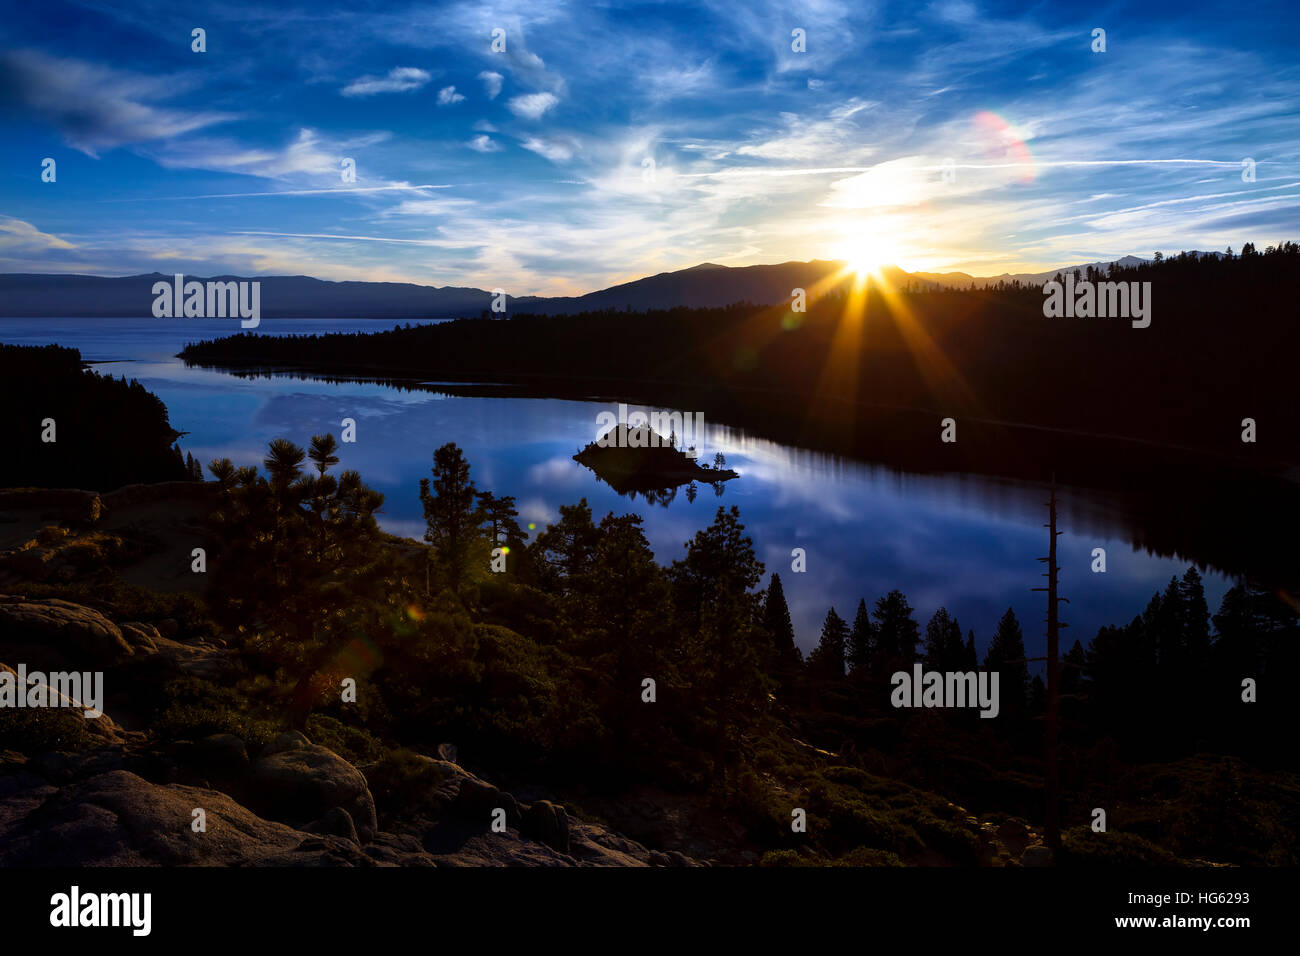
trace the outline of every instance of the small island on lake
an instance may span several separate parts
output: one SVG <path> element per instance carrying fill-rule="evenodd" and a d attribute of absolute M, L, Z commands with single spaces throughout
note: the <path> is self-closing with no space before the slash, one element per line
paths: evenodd
<path fill-rule="evenodd" d="M 665 438 L 647 426 L 633 427 L 620 423 L 572 457 L 588 468 L 620 494 L 630 495 L 640 492 L 651 500 L 672 489 L 697 482 L 705 482 L 720 490 L 723 482 L 739 477 L 738 473 L 725 467 L 725 460 L 718 454 L 713 467 L 699 464 L 691 449 L 683 451 L 675 447 L 674 437 Z"/>

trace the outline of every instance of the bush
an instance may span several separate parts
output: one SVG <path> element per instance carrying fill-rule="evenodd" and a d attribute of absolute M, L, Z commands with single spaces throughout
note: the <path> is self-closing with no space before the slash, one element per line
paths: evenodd
<path fill-rule="evenodd" d="M 85 719 L 80 713 L 59 708 L 42 707 L 27 709 L 0 709 L 0 750 L 11 749 L 30 756 L 52 751 L 81 751 L 93 749 L 96 740 L 85 727 Z"/>
<path fill-rule="evenodd" d="M 367 768 L 366 776 L 382 825 L 387 821 L 410 818 L 415 815 L 434 817 L 440 816 L 446 802 L 434 790 L 446 777 L 444 770 L 429 758 L 404 748 L 384 752 L 376 764 Z"/>
<path fill-rule="evenodd" d="M 1105 867 L 1138 866 L 1156 867 L 1184 865 L 1182 861 L 1168 851 L 1134 834 L 1115 831 L 1093 832 L 1089 827 L 1079 826 L 1062 833 L 1062 845 L 1055 858 L 1058 866 Z"/>
<path fill-rule="evenodd" d="M 163 689 L 164 705 L 153 721 L 154 731 L 161 740 L 196 739 L 219 733 L 231 733 L 243 739 L 252 752 L 271 741 L 280 730 L 279 721 L 257 713 L 251 701 L 233 689 L 192 677 L 172 679 Z"/>
<path fill-rule="evenodd" d="M 329 749 L 353 764 L 366 763 L 380 758 L 383 752 L 382 745 L 365 729 L 349 726 L 325 714 L 313 714 L 308 719 L 306 726 L 306 736 L 313 742 Z"/>

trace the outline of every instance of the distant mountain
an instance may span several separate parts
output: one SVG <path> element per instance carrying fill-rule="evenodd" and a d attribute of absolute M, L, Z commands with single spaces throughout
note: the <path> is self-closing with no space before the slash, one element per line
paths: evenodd
<path fill-rule="evenodd" d="M 1151 261 L 1135 256 L 1126 256 L 1116 260 L 1101 261 L 1060 267 L 1040 273 L 1004 273 L 999 275 L 986 277 L 975 277 L 965 273 L 931 273 L 919 272 L 907 274 L 913 280 L 951 287 L 967 288 L 973 283 L 978 289 L 999 283 L 1019 281 L 1023 284 L 1039 285 L 1053 278 L 1056 274 L 1077 270 L 1084 273 L 1090 266 L 1105 272 L 1112 262 L 1121 267 L 1129 267 L 1138 265 Z"/>
<path fill-rule="evenodd" d="M 401 319 L 474 315 L 490 307 L 491 293 L 473 288 L 434 287 L 405 283 L 343 281 L 336 282 L 301 276 L 256 276 L 261 285 L 260 306 L 262 318 L 316 317 L 383 318 Z M 0 317 L 151 317 L 155 282 L 173 283 L 173 275 L 156 273 L 123 277 L 101 277 L 82 275 L 0 274 Z M 231 275 L 207 277 L 185 275 L 185 281 L 240 281 L 245 278 Z"/>
<path fill-rule="evenodd" d="M 828 260 L 734 267 L 708 263 L 672 272 L 666 272 L 574 297 L 507 296 L 507 315 L 519 313 L 552 314 L 613 309 L 637 311 L 678 306 L 713 307 L 744 301 L 766 306 L 789 300 L 794 288 L 822 291 L 845 279 L 843 262 Z M 372 318 L 400 320 L 476 316 L 491 308 L 494 296 L 490 291 L 465 287 L 439 287 L 387 282 L 330 281 L 303 276 L 259 276 L 261 318 Z M 152 315 L 155 282 L 172 282 L 173 275 L 156 273 L 123 277 L 46 274 L 0 274 L 0 317 L 147 317 Z M 910 273 L 891 265 L 880 270 L 894 286 L 967 288 L 988 286 L 1001 281 L 1041 284 L 1059 272 L 1093 266 L 1105 271 L 1109 261 L 1059 267 L 1042 273 L 974 277 L 965 273 Z M 227 276 L 186 276 L 185 281 L 245 281 L 247 277 Z M 1147 260 L 1129 255 L 1115 262 L 1131 266 Z"/>
<path fill-rule="evenodd" d="M 844 263 L 822 260 L 807 262 L 789 262 L 780 264 L 730 267 L 707 263 L 679 271 L 663 273 L 575 297 L 521 297 L 513 302 L 515 311 L 551 314 L 614 309 L 643 310 L 678 306 L 715 307 L 745 301 L 760 305 L 770 305 L 790 299 L 794 288 L 810 289 L 842 269 Z"/>

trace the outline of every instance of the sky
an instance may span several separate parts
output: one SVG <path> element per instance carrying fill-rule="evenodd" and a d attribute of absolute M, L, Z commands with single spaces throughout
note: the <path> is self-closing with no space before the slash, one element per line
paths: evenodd
<path fill-rule="evenodd" d="M 869 2 L 566 3 L 555 0 L 473 4 L 62 2 L 10 5 L 0 28 L 0 272 L 278 274 L 503 289 L 512 295 L 571 295 L 707 261 L 734 266 L 823 258 L 895 263 L 906 269 L 993 275 L 1136 255 L 1271 244 L 1300 237 L 1300 4 Z"/>

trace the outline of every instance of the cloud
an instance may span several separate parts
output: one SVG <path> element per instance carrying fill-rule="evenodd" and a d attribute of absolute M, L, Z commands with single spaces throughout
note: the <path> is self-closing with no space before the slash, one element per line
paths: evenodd
<path fill-rule="evenodd" d="M 228 171 L 269 178 L 304 177 L 328 175 L 338 181 L 341 159 L 348 157 L 356 158 L 359 151 L 391 138 L 389 133 L 374 133 L 342 140 L 326 140 L 314 129 L 302 128 L 288 145 L 280 149 L 248 147 L 220 140 L 193 140 L 182 143 L 169 143 L 164 147 L 146 152 L 160 165 L 170 168 L 193 168 Z M 363 176 L 364 163 L 358 162 L 358 178 Z"/>
<path fill-rule="evenodd" d="M 577 147 L 576 142 L 536 137 L 530 137 L 522 141 L 521 145 L 525 148 L 538 154 L 553 162 L 562 162 L 571 159 Z"/>
<path fill-rule="evenodd" d="M 500 151 L 502 147 L 486 135 L 479 135 L 470 140 L 467 145 L 474 150 L 483 153 L 488 153 Z"/>
<path fill-rule="evenodd" d="M 478 74 L 478 78 L 484 83 L 485 90 L 490 100 L 494 99 L 501 93 L 504 78 L 502 74 L 492 71 L 483 71 Z"/>
<path fill-rule="evenodd" d="M 443 88 L 439 91 L 437 99 L 438 105 L 449 105 L 464 101 L 465 97 L 457 93 L 455 86 L 449 86 Z"/>
<path fill-rule="evenodd" d="M 354 97 L 369 96 L 381 93 L 398 92 L 407 92 L 420 89 L 428 83 L 432 77 L 430 73 L 422 69 L 410 67 L 397 67 L 390 70 L 386 77 L 364 76 L 352 82 L 341 91 L 344 96 Z"/>
<path fill-rule="evenodd" d="M 530 119 L 540 119 L 546 112 L 555 107 L 558 102 L 557 96 L 547 92 L 520 95 L 509 100 L 507 106 L 515 115 Z"/>
<path fill-rule="evenodd" d="M 0 248 L 8 252 L 15 251 L 42 251 L 54 249 L 66 250 L 76 248 L 73 244 L 53 235 L 42 232 L 30 223 L 11 217 L 0 215 Z"/>
<path fill-rule="evenodd" d="M 94 157 L 100 151 L 130 144 L 161 140 L 168 140 L 205 127 L 239 118 L 238 114 L 212 111 L 193 111 L 155 106 L 151 102 L 173 97 L 191 88 L 194 81 L 182 77 L 166 76 L 146 77 L 71 59 L 59 59 L 28 51 L 0 52 L 0 89 L 7 91 L 5 97 L 56 127 L 72 147 Z"/>

